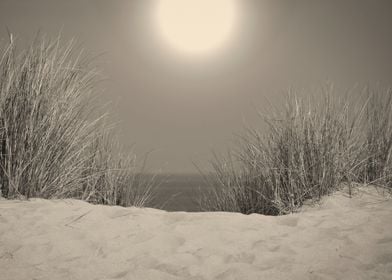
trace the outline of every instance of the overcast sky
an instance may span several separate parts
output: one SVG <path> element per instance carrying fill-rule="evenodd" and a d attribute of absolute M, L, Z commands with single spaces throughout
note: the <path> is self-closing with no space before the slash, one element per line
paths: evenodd
<path fill-rule="evenodd" d="M 312 89 L 328 80 L 345 89 L 360 85 L 380 83 L 384 86 L 392 85 L 392 0 L 285 0 L 239 0 L 237 25 L 230 40 L 220 52 L 194 59 L 180 55 L 167 47 L 158 34 L 154 19 L 155 0 L 116 1 L 92 0 L 0 0 L 0 33 L 2 40 L 6 40 L 6 26 L 13 32 L 22 44 L 31 39 L 38 30 L 55 35 L 62 29 L 64 40 L 74 36 L 92 53 L 103 54 L 98 61 L 109 80 L 105 85 L 105 98 L 113 102 L 114 112 L 120 122 L 119 134 L 124 144 L 136 144 L 138 153 L 155 149 L 150 161 L 154 169 L 161 167 L 166 172 L 196 172 L 190 159 L 207 162 L 211 149 L 222 150 L 229 145 L 234 133 L 239 133 L 244 122 L 254 124 L 258 122 L 255 107 L 264 108 L 267 99 L 273 100 L 289 87 Z"/>

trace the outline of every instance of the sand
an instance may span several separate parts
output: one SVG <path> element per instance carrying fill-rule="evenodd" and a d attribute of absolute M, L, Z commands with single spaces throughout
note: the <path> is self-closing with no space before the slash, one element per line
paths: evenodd
<path fill-rule="evenodd" d="M 361 188 L 351 200 L 343 191 L 326 198 L 322 204 L 315 207 L 309 207 L 299 213 L 278 217 L 272 217 L 254 214 L 248 216 L 234 213 L 190 213 L 180 212 L 172 213 L 148 208 L 142 209 L 92 205 L 78 200 L 51 200 L 33 199 L 29 201 L 0 201 L 0 279 L 135 279 L 139 280 L 158 279 L 356 279 L 392 279 L 392 201 L 381 196 L 372 188 Z"/>

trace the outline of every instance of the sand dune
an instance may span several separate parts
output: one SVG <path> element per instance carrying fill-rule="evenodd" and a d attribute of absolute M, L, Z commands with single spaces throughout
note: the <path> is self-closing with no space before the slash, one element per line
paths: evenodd
<path fill-rule="evenodd" d="M 0 201 L 0 279 L 9 279 L 195 279 L 392 279 L 392 201 L 382 197 L 372 188 L 361 188 L 352 200 L 343 193 L 338 193 L 325 199 L 322 204 L 293 215 L 274 217 L 253 214 L 248 216 L 230 213 L 188 213 L 182 212 L 170 213 L 159 210 L 100 206 L 74 200 L 50 200 L 34 199 L 30 201 Z"/>

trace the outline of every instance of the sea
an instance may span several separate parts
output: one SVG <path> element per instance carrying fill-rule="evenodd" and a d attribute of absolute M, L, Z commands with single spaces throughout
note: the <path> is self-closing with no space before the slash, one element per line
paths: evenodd
<path fill-rule="evenodd" d="M 207 194 L 209 189 L 211 189 L 210 185 L 206 182 L 204 177 L 199 174 L 177 174 L 173 175 L 167 174 L 169 175 L 159 175 L 155 178 L 159 184 L 154 190 L 154 196 L 151 202 L 146 206 L 169 211 L 176 211 L 197 212 L 201 211 L 200 205 L 199 201 L 203 195 Z"/>

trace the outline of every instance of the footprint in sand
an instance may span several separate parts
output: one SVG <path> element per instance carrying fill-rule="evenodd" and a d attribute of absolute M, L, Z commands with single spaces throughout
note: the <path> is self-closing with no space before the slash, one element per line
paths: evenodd
<path fill-rule="evenodd" d="M 298 222 L 298 217 L 287 216 L 283 216 L 278 220 L 278 224 L 281 225 L 290 227 L 294 227 L 297 226 Z"/>
<path fill-rule="evenodd" d="M 383 254 L 377 257 L 377 263 L 380 264 L 386 265 L 387 264 L 392 264 L 392 253 L 385 253 L 387 254 Z"/>
<path fill-rule="evenodd" d="M 272 252 L 276 252 L 282 247 L 279 245 L 271 244 L 267 244 L 267 247 L 268 251 Z"/>
<path fill-rule="evenodd" d="M 242 253 L 234 255 L 229 255 L 225 260 L 226 263 L 241 263 L 252 264 L 255 260 L 255 255 L 250 253 L 242 252 Z"/>
<path fill-rule="evenodd" d="M 160 264 L 153 269 L 155 269 L 159 270 L 174 276 L 180 277 L 184 279 L 189 279 L 190 275 L 191 276 L 189 272 L 187 267 L 170 264 L 164 263 L 162 263 Z"/>
<path fill-rule="evenodd" d="M 386 237 L 388 238 L 384 238 L 377 241 L 378 244 L 381 244 L 392 243 L 392 237 Z M 391 245 L 392 247 L 392 244 Z"/>
<path fill-rule="evenodd" d="M 112 276 L 111 275 L 111 279 L 119 279 L 125 277 L 128 273 L 130 271 L 124 270 L 126 271 L 122 271 L 117 273 Z"/>
<path fill-rule="evenodd" d="M 7 224 L 5 223 L 9 221 L 7 220 L 5 216 L 4 218 L 4 216 L 0 214 L 0 224 Z"/>

